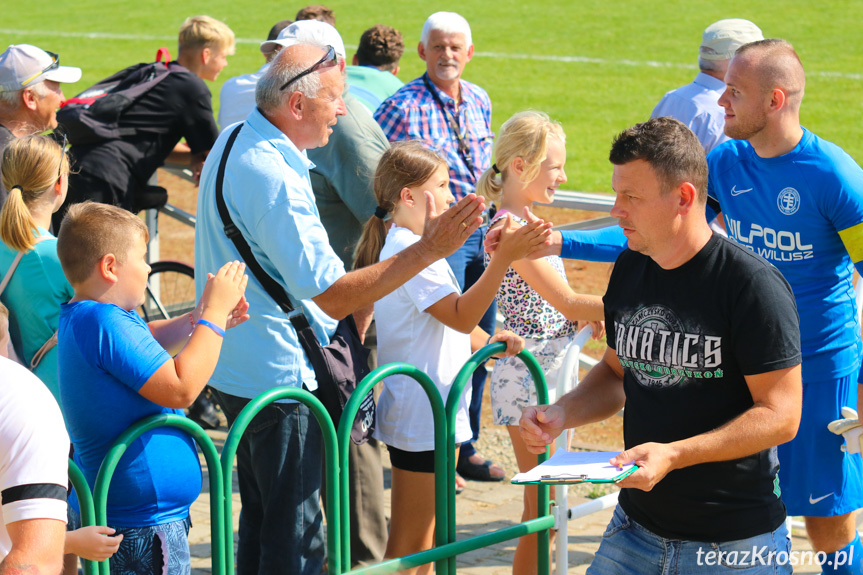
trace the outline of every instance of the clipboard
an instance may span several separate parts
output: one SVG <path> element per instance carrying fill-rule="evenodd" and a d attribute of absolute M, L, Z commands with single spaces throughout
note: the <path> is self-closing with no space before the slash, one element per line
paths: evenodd
<path fill-rule="evenodd" d="M 639 467 L 633 463 L 617 467 L 609 464 L 609 460 L 621 452 L 576 452 L 558 451 L 545 462 L 527 472 L 518 474 L 511 479 L 511 483 L 524 485 L 539 484 L 617 483 L 636 471 Z"/>

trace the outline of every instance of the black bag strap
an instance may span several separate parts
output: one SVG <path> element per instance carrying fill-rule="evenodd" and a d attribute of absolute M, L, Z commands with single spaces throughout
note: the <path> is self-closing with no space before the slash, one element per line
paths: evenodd
<path fill-rule="evenodd" d="M 265 290 L 286 314 L 297 334 L 299 340 L 304 350 L 311 360 L 322 354 L 319 343 L 301 307 L 294 308 L 287 293 L 282 286 L 265 271 L 255 257 L 249 245 L 233 221 L 228 211 L 223 195 L 223 183 L 227 160 L 233 145 L 244 123 L 240 123 L 230 135 L 223 151 L 216 177 L 215 193 L 217 206 L 224 228 L 225 234 L 233 243 L 248 267 Z"/>
<path fill-rule="evenodd" d="M 294 309 L 286 292 L 262 267 L 254 256 L 252 250 L 240 231 L 233 222 L 226 205 L 223 195 L 223 183 L 227 160 L 233 145 L 244 123 L 240 123 L 233 131 L 229 137 L 222 155 L 217 173 L 215 191 L 217 206 L 224 228 L 224 233 L 233 243 L 248 267 L 261 284 L 264 289 L 286 314 L 290 315 Z"/>

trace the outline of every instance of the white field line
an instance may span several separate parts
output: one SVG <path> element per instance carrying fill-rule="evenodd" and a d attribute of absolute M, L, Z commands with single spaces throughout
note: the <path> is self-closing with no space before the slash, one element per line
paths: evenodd
<path fill-rule="evenodd" d="M 579 56 L 545 55 L 475 51 L 475 57 L 508 60 L 523 60 L 619 66 L 688 69 L 695 70 L 696 66 L 692 64 L 646 60 L 646 61 L 623 59 L 618 60 Z M 71 32 L 55 30 L 27 30 L 0 28 L 0 34 L 17 35 L 23 36 L 30 35 L 52 37 L 60 37 L 138 41 L 176 42 L 177 36 L 146 35 L 93 32 Z M 836 78 L 852 80 L 863 80 L 863 74 L 828 71 L 808 71 L 806 75 L 830 78 Z M 260 44 L 261 39 L 236 38 L 236 44 Z M 355 49 L 355 45 L 345 44 L 346 48 Z"/>

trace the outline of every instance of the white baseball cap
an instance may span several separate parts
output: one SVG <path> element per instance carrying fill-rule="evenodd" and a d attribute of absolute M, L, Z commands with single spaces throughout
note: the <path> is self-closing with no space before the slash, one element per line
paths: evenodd
<path fill-rule="evenodd" d="M 291 24 L 280 32 L 277 39 L 263 42 L 260 47 L 260 51 L 266 55 L 281 47 L 286 47 L 297 44 L 311 44 L 323 46 L 332 46 L 339 57 L 344 61 L 346 54 L 344 44 L 337 30 L 329 24 L 316 20 L 301 20 Z"/>
<path fill-rule="evenodd" d="M 29 44 L 9 45 L 9 47 L 0 55 L 0 92 L 9 91 L 17 91 L 40 82 L 47 80 L 63 83 L 73 83 L 80 80 L 82 73 L 80 68 L 59 65 L 59 55 L 51 53 Z"/>
<path fill-rule="evenodd" d="M 725 19 L 713 23 L 704 30 L 702 43 L 699 49 L 700 57 L 705 60 L 730 60 L 740 46 L 745 44 L 763 39 L 762 31 L 753 22 L 743 19 Z"/>

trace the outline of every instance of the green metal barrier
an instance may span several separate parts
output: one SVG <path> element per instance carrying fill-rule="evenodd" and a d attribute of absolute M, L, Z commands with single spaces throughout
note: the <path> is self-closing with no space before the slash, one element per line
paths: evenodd
<path fill-rule="evenodd" d="M 226 519 L 220 540 L 224 537 L 224 560 L 230 575 L 234 573 L 234 555 L 232 514 L 233 464 L 242 435 L 257 413 L 269 404 L 280 399 L 295 400 L 308 406 L 321 428 L 325 450 L 324 454 L 328 472 L 325 479 L 327 491 L 326 496 L 328 565 L 329 573 L 340 574 L 341 560 L 341 542 L 340 537 L 341 519 L 338 476 L 339 468 L 335 427 L 326 410 L 318 399 L 305 389 L 280 387 L 265 392 L 250 401 L 237 417 L 226 438 L 221 457 L 221 473 L 224 478 L 223 511 Z M 213 556 L 215 559 L 216 551 L 214 546 Z M 214 530 L 213 541 L 217 538 Z"/>
<path fill-rule="evenodd" d="M 348 509 L 348 463 L 347 450 L 351 424 L 366 393 L 380 380 L 395 374 L 406 374 L 418 381 L 430 397 L 435 425 L 435 493 L 436 547 L 422 552 L 385 561 L 376 565 L 349 571 L 350 555 L 349 522 L 345 519 L 342 526 L 342 570 L 334 573 L 357 575 L 386 574 L 436 561 L 436 574 L 441 575 L 454 575 L 456 571 L 455 555 L 538 532 L 538 562 L 540 575 L 549 575 L 549 541 L 548 530 L 554 526 L 554 517 L 549 514 L 502 529 L 462 541 L 456 541 L 455 478 L 455 422 L 458 403 L 473 372 L 490 357 L 504 352 L 506 347 L 504 343 L 493 343 L 474 353 L 457 375 L 448 396 L 445 408 L 446 425 L 440 425 L 435 396 L 440 399 L 439 393 L 431 394 L 430 389 L 437 391 L 436 386 L 425 373 L 408 364 L 390 364 L 379 367 L 360 383 L 345 408 L 339 428 L 339 442 L 341 463 L 342 509 Z M 539 404 L 548 402 L 548 394 L 544 374 L 532 354 L 524 350 L 518 356 L 526 365 L 536 385 Z M 538 489 L 538 509 L 545 509 L 549 506 L 548 486 L 540 485 Z M 447 435 L 443 439 L 446 456 L 440 456 L 441 431 Z M 540 463 L 549 458 L 547 453 L 537 456 Z"/>
<path fill-rule="evenodd" d="M 135 423 L 119 436 L 104 458 L 99 470 L 94 488 L 95 510 L 95 525 L 107 525 L 107 502 L 110 482 L 117 465 L 130 444 L 147 432 L 160 427 L 173 427 L 183 430 L 191 436 L 202 450 L 206 459 L 209 475 L 211 526 L 212 574 L 217 575 L 227 575 L 225 569 L 225 547 L 223 538 L 225 521 L 223 501 L 224 497 L 224 485 L 218 452 L 210 439 L 199 425 L 183 416 L 172 414 L 160 414 L 143 419 Z M 110 575 L 109 560 L 99 563 L 100 575 Z"/>
<path fill-rule="evenodd" d="M 435 437 L 435 533 L 436 545 L 441 546 L 447 544 L 446 499 L 448 489 L 452 491 L 454 480 L 448 488 L 446 484 L 446 470 L 450 467 L 454 468 L 453 459 L 447 457 L 447 434 L 444 404 L 436 385 L 426 374 L 414 366 L 403 363 L 393 363 L 378 367 L 360 382 L 344 409 L 338 431 L 342 509 L 349 510 L 349 462 L 348 453 L 351 427 L 362 401 L 370 390 L 381 380 L 396 375 L 405 375 L 414 379 L 426 393 L 431 404 Z M 428 560 L 415 561 L 422 554 L 415 554 L 405 558 L 394 559 L 375 566 L 376 573 L 389 573 L 427 563 Z M 342 559 L 341 570 L 334 573 L 348 572 L 350 568 L 350 521 L 346 514 L 341 527 L 342 545 Z M 438 575 L 448 575 L 449 571 L 446 562 L 441 560 L 436 567 Z"/>
<path fill-rule="evenodd" d="M 70 457 L 68 474 L 71 483 L 76 493 L 79 503 L 81 522 L 82 527 L 95 525 L 95 513 L 93 499 L 89 486 L 83 474 Z M 82 558 L 84 575 L 98 575 L 98 566 L 95 561 L 87 560 Z"/>
<path fill-rule="evenodd" d="M 476 369 L 491 357 L 505 352 L 506 344 L 497 342 L 486 346 L 474 353 L 458 373 L 449 392 L 446 403 L 447 425 L 447 440 L 448 458 L 454 461 L 456 416 L 458 409 L 458 405 L 468 382 Z M 553 515 L 546 515 L 548 521 L 542 521 L 543 516 L 523 524 L 530 526 L 528 531 L 518 536 L 539 532 L 537 545 L 538 551 L 538 575 L 549 575 L 549 537 L 548 528 L 554 525 Z M 517 355 L 525 363 L 536 387 L 538 404 L 548 403 L 548 393 L 545 378 L 540 366 L 532 354 L 525 350 Z M 449 522 L 448 531 L 448 543 L 456 543 L 456 510 L 454 486 L 455 480 L 455 467 L 451 466 L 448 470 L 448 483 L 449 487 L 447 513 Z M 547 485 L 538 485 L 537 510 L 546 510 L 549 505 L 549 489 Z M 476 549 L 489 544 L 476 544 L 480 539 L 493 533 L 460 542 L 466 544 L 462 552 Z M 455 573 L 455 554 L 449 558 L 450 573 Z M 548 450 L 537 457 L 539 464 L 548 459 Z"/>
<path fill-rule="evenodd" d="M 456 542 L 455 469 L 455 424 L 459 401 L 474 371 L 489 358 L 505 351 L 505 343 L 493 343 L 474 353 L 456 376 L 445 406 L 435 383 L 424 372 L 413 366 L 401 363 L 384 365 L 373 371 L 360 383 L 345 407 L 337 435 L 334 425 L 320 401 L 307 391 L 299 388 L 275 388 L 263 393 L 249 402 L 239 415 L 228 433 L 221 456 L 203 429 L 187 418 L 172 414 L 155 415 L 135 423 L 118 437 L 101 464 L 92 497 L 83 474 L 70 459 L 69 475 L 79 497 L 83 525 L 107 525 L 107 500 L 110 481 L 119 462 L 129 445 L 143 434 L 158 427 L 179 428 L 191 435 L 202 449 L 208 465 L 210 490 L 212 571 L 214 575 L 234 575 L 233 522 L 233 465 L 242 435 L 255 416 L 270 403 L 284 398 L 306 404 L 321 427 L 326 459 L 328 573 L 385 574 L 435 561 L 438 575 L 454 575 L 456 571 L 455 558 L 459 554 L 538 532 L 538 565 L 540 575 L 549 574 L 549 530 L 554 524 L 554 516 L 546 515 L 486 534 Z M 415 379 L 430 399 L 435 431 L 435 530 L 436 546 L 432 549 L 404 557 L 392 559 L 373 566 L 350 571 L 350 518 L 342 511 L 349 508 L 348 450 L 351 425 L 366 394 L 382 379 L 399 374 Z M 548 395 L 544 374 L 533 355 L 524 350 L 518 356 L 526 365 L 535 383 L 539 404 L 547 403 Z M 108 560 L 99 564 L 88 561 L 84 563 L 86 575 L 110 575 Z M 541 484 L 538 488 L 538 509 L 545 509 L 549 506 L 548 486 Z M 540 463 L 547 459 L 547 453 L 537 456 Z"/>

